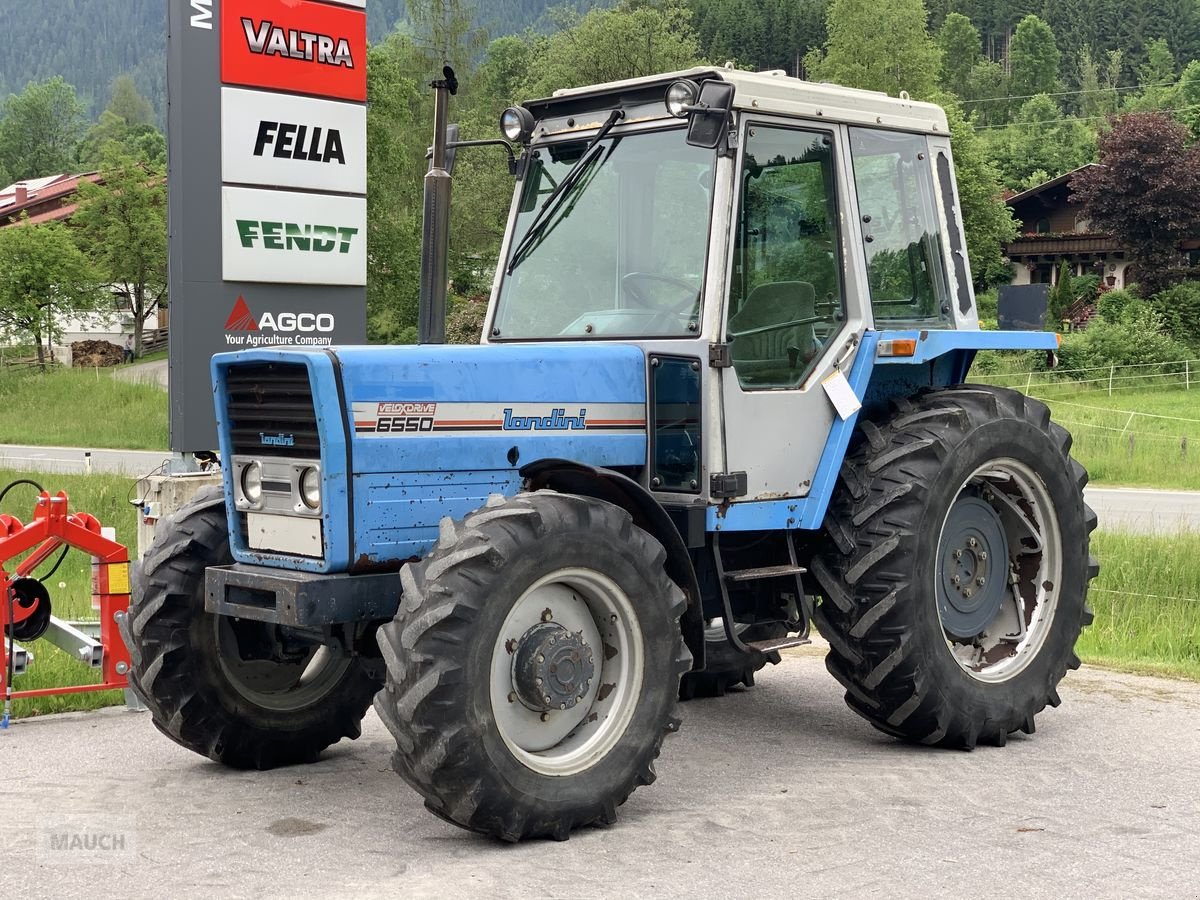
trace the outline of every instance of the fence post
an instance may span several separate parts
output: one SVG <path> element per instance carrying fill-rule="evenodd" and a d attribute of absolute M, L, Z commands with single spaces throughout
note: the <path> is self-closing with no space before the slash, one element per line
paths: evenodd
<path fill-rule="evenodd" d="M 1135 442 L 1135 436 L 1133 433 L 1129 433 L 1127 437 L 1127 448 L 1128 456 L 1131 460 L 1134 456 Z"/>
<path fill-rule="evenodd" d="M 1110 365 L 1110 374 L 1108 384 L 1108 396 L 1111 397 L 1113 388 L 1113 379 L 1115 372 L 1115 364 Z"/>
<path fill-rule="evenodd" d="M 1185 360 L 1185 390 L 1190 390 L 1190 361 Z"/>

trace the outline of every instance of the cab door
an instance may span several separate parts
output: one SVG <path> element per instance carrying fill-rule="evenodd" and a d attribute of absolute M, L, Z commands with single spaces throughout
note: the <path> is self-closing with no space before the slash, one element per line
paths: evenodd
<path fill-rule="evenodd" d="M 821 382 L 839 369 L 848 374 L 863 325 L 865 300 L 854 272 L 862 271 L 861 245 L 847 236 L 855 217 L 853 187 L 847 173 L 849 155 L 845 128 L 820 124 L 763 120 L 748 122 L 742 127 L 724 335 L 730 365 L 721 372 L 726 473 L 746 472 L 748 492 L 738 501 L 807 496 L 837 411 Z"/>

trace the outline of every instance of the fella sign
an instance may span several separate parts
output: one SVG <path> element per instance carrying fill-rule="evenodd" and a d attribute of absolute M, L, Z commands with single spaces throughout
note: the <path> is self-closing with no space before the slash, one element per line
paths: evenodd
<path fill-rule="evenodd" d="M 366 107 L 361 105 L 227 87 L 222 89 L 222 160 L 223 180 L 227 183 L 285 187 L 355 194 L 366 194 Z"/>

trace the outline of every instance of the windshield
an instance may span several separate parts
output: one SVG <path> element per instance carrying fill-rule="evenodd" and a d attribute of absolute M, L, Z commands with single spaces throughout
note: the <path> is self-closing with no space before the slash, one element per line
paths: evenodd
<path fill-rule="evenodd" d="M 682 129 L 609 137 L 588 150 L 588 140 L 542 146 L 535 150 L 522 187 L 518 213 L 492 337 L 507 339 L 670 336 L 692 336 L 698 332 L 716 152 L 686 145 Z M 555 187 L 571 176 L 567 185 L 553 197 Z"/>

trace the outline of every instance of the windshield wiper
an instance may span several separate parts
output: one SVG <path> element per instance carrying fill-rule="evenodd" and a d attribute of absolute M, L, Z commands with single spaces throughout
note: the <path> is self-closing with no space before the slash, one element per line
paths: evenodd
<path fill-rule="evenodd" d="M 506 273 L 511 276 L 513 272 L 538 244 L 548 225 L 567 197 L 591 167 L 603 154 L 603 148 L 599 146 L 613 126 L 626 115 L 622 109 L 614 109 L 594 137 L 590 141 L 579 159 L 558 184 L 540 207 L 524 236 L 513 250 Z"/>

